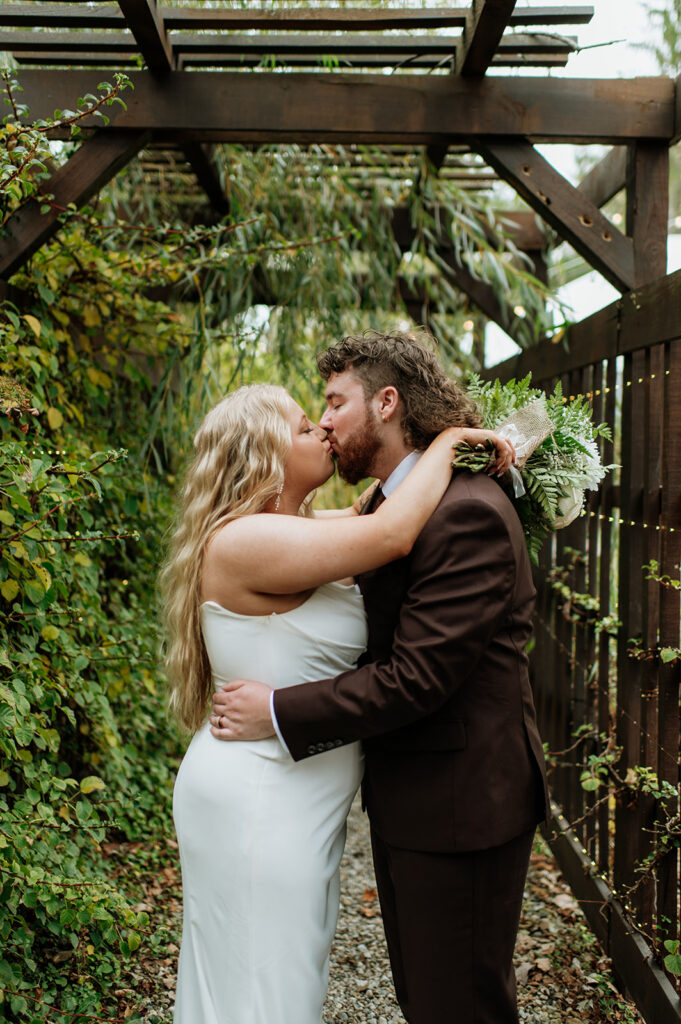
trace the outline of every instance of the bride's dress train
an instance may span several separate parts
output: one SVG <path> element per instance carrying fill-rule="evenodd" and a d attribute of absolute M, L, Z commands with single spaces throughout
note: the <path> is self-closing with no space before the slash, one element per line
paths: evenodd
<path fill-rule="evenodd" d="M 276 738 L 240 744 L 215 740 L 206 724 L 193 738 L 179 771 L 174 794 L 174 813 L 182 866 L 184 918 L 174 1024 L 319 1024 L 327 986 L 329 951 L 336 925 L 339 899 L 339 864 L 345 840 L 345 820 L 362 775 L 360 744 L 337 747 L 295 764 Z M 329 583 L 317 589 L 304 604 L 286 613 L 250 617 L 233 613 L 210 601 L 202 605 L 202 627 L 216 685 L 235 677 L 257 679 L 279 687 L 332 676 L 353 667 L 366 645 L 366 623 L 359 589 Z"/>

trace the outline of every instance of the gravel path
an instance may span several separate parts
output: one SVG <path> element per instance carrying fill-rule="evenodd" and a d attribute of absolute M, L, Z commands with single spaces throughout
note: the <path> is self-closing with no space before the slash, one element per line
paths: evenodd
<path fill-rule="evenodd" d="M 537 840 L 526 887 L 524 906 L 515 957 L 520 1018 L 530 1024 L 591 1024 L 620 1021 L 624 1024 L 643 1024 L 633 1006 L 618 993 L 612 982 L 609 960 L 603 957 L 547 847 Z M 347 842 L 341 870 L 341 910 L 331 958 L 330 982 L 323 1024 L 404 1024 L 404 1019 L 395 1000 L 372 867 L 367 821 L 356 800 L 349 817 Z"/>
<path fill-rule="evenodd" d="M 644 1024 L 633 1006 L 614 987 L 609 960 L 602 955 L 547 846 L 537 839 L 528 876 L 515 958 L 520 1019 L 526 1024 Z M 349 818 L 347 844 L 341 867 L 341 905 L 338 927 L 332 951 L 329 990 L 322 1024 L 404 1024 L 404 1019 L 395 1000 L 374 880 L 367 820 L 356 799 Z M 129 988 L 120 994 L 134 1003 L 146 1024 L 171 1024 L 181 926 L 181 897 L 178 865 L 169 863 L 148 889 L 148 910 L 161 914 L 158 922 L 171 940 L 161 956 L 148 955 L 131 964 Z M 457 1020 L 454 1007 L 442 1024 L 468 1024 Z M 176 844 L 168 844 L 168 854 L 176 853 Z"/>

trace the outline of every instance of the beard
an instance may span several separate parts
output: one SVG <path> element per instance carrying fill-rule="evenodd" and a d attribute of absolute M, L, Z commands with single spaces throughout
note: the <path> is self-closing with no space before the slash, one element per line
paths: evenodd
<path fill-rule="evenodd" d="M 377 422 L 368 409 L 365 420 L 345 441 L 342 452 L 336 453 L 336 463 L 339 474 L 348 484 L 356 484 L 361 480 L 374 475 L 372 468 L 376 455 L 381 447 Z"/>

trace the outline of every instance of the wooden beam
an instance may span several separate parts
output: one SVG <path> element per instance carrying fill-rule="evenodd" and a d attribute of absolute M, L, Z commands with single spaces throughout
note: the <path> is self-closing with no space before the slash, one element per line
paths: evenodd
<path fill-rule="evenodd" d="M 667 251 L 669 184 L 669 152 L 665 143 L 639 143 L 629 147 L 627 169 L 627 234 L 633 238 L 635 281 L 637 287 L 664 276 L 667 268 Z"/>
<path fill-rule="evenodd" d="M 515 188 L 519 195 L 565 238 L 571 245 L 615 287 L 624 292 L 636 286 L 633 242 L 615 228 L 610 221 L 535 150 L 529 142 L 520 140 L 508 142 L 483 142 L 477 147 L 488 163 L 508 182 Z"/>
<path fill-rule="evenodd" d="M 185 143 L 183 151 L 199 183 L 208 197 L 212 207 L 223 217 L 229 213 L 230 207 L 215 169 L 213 158 L 213 147 L 208 147 L 198 142 Z"/>
<path fill-rule="evenodd" d="M 460 41 L 457 43 L 453 57 L 453 73 L 465 76 L 480 76 L 485 74 L 496 53 L 515 6 L 515 0 L 472 0 L 471 9 L 467 16 Z"/>
<path fill-rule="evenodd" d="M 495 214 L 506 234 L 510 236 L 518 249 L 527 252 L 540 252 L 547 248 L 546 236 L 539 226 L 535 214 L 522 211 L 496 210 Z M 392 216 L 392 229 L 397 244 L 402 251 L 410 251 L 415 235 L 415 230 L 411 222 L 411 212 L 407 204 L 393 207 Z M 449 244 L 447 236 L 447 214 L 444 208 L 436 207 L 432 212 L 434 219 L 442 226 L 442 247 L 446 248 Z"/>
<path fill-rule="evenodd" d="M 188 74 L 170 72 L 160 83 L 146 72 L 131 72 L 134 90 L 125 94 L 127 109 L 112 112 L 116 127 L 157 130 L 164 139 L 247 142 L 325 142 L 438 144 L 468 142 L 472 136 L 500 137 L 519 136 L 546 142 L 616 143 L 673 137 L 675 112 L 674 83 L 665 77 L 624 80 L 543 79 L 539 91 L 536 78 L 493 76 L 482 81 L 456 76 L 414 75 L 297 74 L 208 72 Z M 53 117 L 54 110 L 73 107 L 75 97 L 96 91 L 102 72 L 83 70 L 35 70 L 18 71 L 17 77 L 32 119 Z"/>
<path fill-rule="evenodd" d="M 522 337 L 522 332 L 517 329 L 521 322 L 508 307 L 501 304 L 490 284 L 473 276 L 466 266 L 457 259 L 452 249 L 442 251 L 440 255 L 443 261 L 448 266 L 450 275 L 454 284 L 467 295 L 484 316 L 493 321 L 513 340 L 522 348 L 526 347 L 527 339 Z"/>
<path fill-rule="evenodd" d="M 119 6 L 134 37 L 138 47 L 151 72 L 164 73 L 174 69 L 175 63 L 172 48 L 155 0 L 119 0 Z"/>
<path fill-rule="evenodd" d="M 404 59 L 414 56 L 436 56 L 451 55 L 461 37 L 445 35 L 381 35 L 360 33 L 327 35 L 301 34 L 220 34 L 196 33 L 175 35 L 172 40 L 173 52 L 187 57 L 203 54 L 216 59 L 218 55 L 245 57 L 269 55 L 285 57 L 300 55 L 319 61 L 325 55 L 360 55 L 383 56 L 389 60 Z M 123 32 L 90 33 L 86 32 L 44 32 L 37 36 L 35 32 L 0 32 L 0 48 L 18 55 L 23 52 L 44 53 L 47 60 L 55 52 L 81 53 L 94 57 L 100 54 L 142 52 L 151 70 L 170 71 L 166 59 L 172 59 L 168 44 L 164 50 L 159 37 L 155 51 L 138 28 L 139 37 Z M 511 34 L 499 40 L 491 60 L 496 56 L 506 59 L 535 55 L 548 58 L 554 56 L 568 56 L 578 45 L 575 37 L 532 34 Z"/>
<path fill-rule="evenodd" d="M 167 27 L 171 29 L 189 29 L 256 30 L 281 31 L 306 29 L 321 31 L 350 31 L 360 29 L 400 29 L 464 27 L 469 13 L 469 7 L 405 8 L 386 10 L 351 7 L 337 8 L 304 8 L 249 10 L 215 10 L 166 8 L 161 10 Z M 520 8 L 511 15 L 508 24 L 512 27 L 587 24 L 593 19 L 594 6 L 567 6 Z"/>
<path fill-rule="evenodd" d="M 158 13 L 167 30 L 236 30 L 297 31 L 303 29 L 321 31 L 348 31 L 360 29 L 402 29 L 463 27 L 468 13 L 468 7 L 409 8 L 385 10 L 350 7 L 336 8 L 306 8 L 243 10 L 160 7 Z M 125 27 L 125 16 L 116 4 L 103 4 L 94 8 L 84 4 L 51 3 L 5 5 L 0 6 L 0 25 L 21 28 L 100 28 L 115 29 Z M 561 7 L 543 7 L 521 8 L 512 15 L 509 24 L 513 26 L 585 25 L 593 18 L 594 6 L 565 6 Z"/>
<path fill-rule="evenodd" d="M 33 50 L 18 50 L 13 55 L 19 66 L 66 67 L 70 69 L 88 67 L 111 67 L 121 70 L 138 69 L 137 45 L 129 43 L 126 52 L 113 50 L 99 53 L 58 50 L 47 52 Z M 409 52 L 389 51 L 381 53 L 338 53 L 333 56 L 342 69 L 367 69 L 390 68 L 394 71 L 402 67 L 422 71 L 436 70 L 451 62 L 449 55 L 427 54 L 415 55 Z M 176 70 L 214 68 L 237 69 L 262 68 L 263 60 L 272 55 L 256 52 L 246 54 L 218 52 L 191 52 L 176 54 Z M 539 52 L 527 54 L 506 51 L 495 56 L 492 62 L 493 67 L 551 68 L 566 67 L 569 55 L 567 51 L 550 53 Z M 279 66 L 298 69 L 309 68 L 319 72 L 324 61 L 315 50 L 300 54 L 274 55 Z"/>
<path fill-rule="evenodd" d="M 117 130 L 98 133 L 83 143 L 73 156 L 42 186 L 42 194 L 54 196 L 50 212 L 42 214 L 39 207 L 46 201 L 34 198 L 19 209 L 4 226 L 4 236 L 0 242 L 0 278 L 8 278 L 21 267 L 36 250 L 58 231 L 60 214 L 71 204 L 82 205 L 135 156 L 151 137 L 149 132 Z"/>
<path fill-rule="evenodd" d="M 0 25 L 7 27 L 30 28 L 95 29 L 125 29 L 125 17 L 117 4 L 101 5 L 95 8 L 85 4 L 62 3 L 46 4 L 25 3 L 12 5 L 4 4 L 0 7 Z"/>
<path fill-rule="evenodd" d="M 625 187 L 627 170 L 627 152 L 625 147 L 613 147 L 603 158 L 582 180 L 577 187 L 580 193 L 598 208 L 602 207 L 620 191 Z"/>
<path fill-rule="evenodd" d="M 438 248 L 438 254 L 452 283 L 469 298 L 485 317 L 495 322 L 513 340 L 522 347 L 526 347 L 527 339 L 523 334 L 522 323 L 509 309 L 500 302 L 490 284 L 474 276 L 466 266 L 457 258 L 452 246 L 446 223 L 446 212 L 442 211 L 440 217 L 436 216 L 442 226 L 442 243 Z M 393 235 L 398 246 L 404 253 L 410 250 L 416 233 L 411 221 L 411 211 L 407 206 L 395 207 L 392 216 Z M 414 301 L 419 295 L 407 283 L 407 291 L 402 293 L 406 301 Z M 532 235 L 534 241 L 538 236 L 538 231 Z M 526 238 L 531 237 L 526 231 Z M 493 234 L 491 227 L 488 233 Z"/>

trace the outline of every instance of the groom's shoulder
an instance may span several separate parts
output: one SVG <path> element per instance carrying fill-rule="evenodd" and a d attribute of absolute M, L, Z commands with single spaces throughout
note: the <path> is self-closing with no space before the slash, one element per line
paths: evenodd
<path fill-rule="evenodd" d="M 473 473 L 467 470 L 459 470 L 454 473 L 442 500 L 442 504 L 446 505 L 459 502 L 477 502 L 497 508 L 506 510 L 513 507 L 511 502 L 498 480 L 483 472 Z"/>
<path fill-rule="evenodd" d="M 469 521 L 473 516 L 481 522 L 496 520 L 502 521 L 508 531 L 514 534 L 521 528 L 514 505 L 498 481 L 483 472 L 475 473 L 465 470 L 454 472 L 451 481 L 440 503 L 426 526 L 426 530 L 455 529 L 464 516 Z"/>

